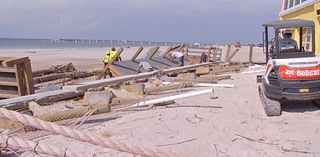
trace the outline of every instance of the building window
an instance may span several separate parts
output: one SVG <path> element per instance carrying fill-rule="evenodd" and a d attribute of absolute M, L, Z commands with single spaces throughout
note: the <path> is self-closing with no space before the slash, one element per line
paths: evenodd
<path fill-rule="evenodd" d="M 293 1 L 295 0 L 290 0 L 289 3 L 289 8 L 293 7 Z"/>
<path fill-rule="evenodd" d="M 309 51 L 311 47 L 310 48 L 311 44 L 310 46 L 311 40 L 311 32 L 312 32 L 311 28 L 304 28 L 303 31 L 303 37 L 302 44 L 307 52 L 308 51 Z"/>
<path fill-rule="evenodd" d="M 283 0 L 283 10 L 286 10 L 302 3 L 306 1 L 309 1 L 307 0 Z"/>
<path fill-rule="evenodd" d="M 285 11 L 288 7 L 288 0 L 284 0 L 283 3 L 284 1 L 283 5 Z"/>

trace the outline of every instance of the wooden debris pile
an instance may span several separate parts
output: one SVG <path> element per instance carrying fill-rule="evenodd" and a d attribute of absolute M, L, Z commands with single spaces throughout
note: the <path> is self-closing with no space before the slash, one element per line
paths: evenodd
<path fill-rule="evenodd" d="M 53 80 L 62 79 L 68 79 L 66 78 L 73 79 L 82 78 L 92 76 L 93 74 L 89 72 L 85 71 L 77 71 L 75 67 L 72 63 L 68 63 L 67 65 L 59 64 L 61 65 L 53 65 L 48 69 L 46 69 L 35 71 L 32 72 L 33 80 L 34 84 L 41 83 Z"/>

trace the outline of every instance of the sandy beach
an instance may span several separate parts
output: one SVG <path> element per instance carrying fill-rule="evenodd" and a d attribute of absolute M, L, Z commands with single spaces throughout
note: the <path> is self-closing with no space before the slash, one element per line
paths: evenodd
<path fill-rule="evenodd" d="M 221 157 L 230 156 L 256 157 L 287 156 L 320 156 L 320 136 L 319 124 L 320 109 L 308 101 L 284 102 L 282 115 L 278 117 L 267 117 L 258 95 L 258 86 L 255 76 L 264 72 L 244 73 L 239 72 L 232 75 L 231 79 L 219 81 L 219 84 L 233 84 L 236 88 L 213 87 L 215 99 L 211 99 L 209 94 L 177 100 L 174 105 L 164 106 L 157 106 L 153 108 L 143 107 L 116 113 L 99 115 L 97 120 L 89 120 L 81 126 L 79 130 L 99 136 L 135 146 L 168 152 L 181 153 L 190 156 L 210 157 L 215 156 Z M 110 48 L 99 48 L 95 49 L 45 49 L 23 50 L 0 50 L 2 56 L 28 56 L 31 61 L 32 70 L 48 69 L 53 65 L 73 63 L 77 70 L 99 70 L 103 67 L 102 58 Z M 134 155 L 102 147 L 56 135 L 49 135 L 35 140 L 43 143 L 84 152 L 100 157 L 109 156 L 125 157 Z M 78 101 L 58 102 L 44 107 L 51 112 L 57 109 L 65 109 L 65 106 L 82 106 L 82 100 Z M 231 61 L 248 62 L 249 58 L 249 47 L 243 46 Z M 255 47 L 253 51 L 253 62 L 265 62 L 265 57 L 261 48 Z M 125 48 L 121 55 L 124 60 L 129 60 L 139 47 Z M 197 87 L 180 90 L 180 94 L 207 89 L 210 87 Z M 264 66 L 253 66 L 244 70 L 244 72 L 264 70 Z M 220 46 L 223 50 L 223 60 L 226 53 L 226 46 Z M 141 97 L 131 93 L 123 97 Z M 140 56 L 142 57 L 151 47 L 144 49 Z M 38 156 L 33 153 L 23 153 L 27 156 Z M 168 47 L 161 47 L 159 52 L 164 52 Z M 158 98 L 169 94 L 158 94 Z M 235 50 L 233 46 L 231 52 Z"/>

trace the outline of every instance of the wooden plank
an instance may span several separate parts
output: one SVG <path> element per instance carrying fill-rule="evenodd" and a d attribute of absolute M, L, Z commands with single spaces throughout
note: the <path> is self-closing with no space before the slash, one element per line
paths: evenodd
<path fill-rule="evenodd" d="M 228 45 L 226 56 L 226 59 L 229 58 L 230 53 L 231 49 L 231 45 Z"/>
<path fill-rule="evenodd" d="M 135 54 L 131 59 L 132 62 L 135 60 L 142 51 L 143 49 L 143 47 L 140 47 Z"/>
<path fill-rule="evenodd" d="M 252 64 L 253 63 L 252 59 L 253 53 L 253 44 L 251 44 L 250 47 L 249 59 L 249 63 Z"/>
<path fill-rule="evenodd" d="M 110 71 L 117 76 L 122 76 L 124 75 L 115 68 L 111 65 L 112 66 L 109 66 Z"/>
<path fill-rule="evenodd" d="M 7 86 L 18 86 L 17 82 L 8 82 L 0 81 L 0 85 Z"/>
<path fill-rule="evenodd" d="M 161 47 L 157 46 L 149 56 L 148 59 L 150 60 L 155 54 L 159 49 Z"/>
<path fill-rule="evenodd" d="M 1 94 L 0 92 L 0 98 L 12 98 L 19 97 L 19 95 L 11 94 Z"/>
<path fill-rule="evenodd" d="M 172 47 L 174 46 L 170 45 L 163 55 L 160 57 L 165 58 L 168 53 L 174 48 Z"/>
<path fill-rule="evenodd" d="M 25 90 L 23 78 L 21 64 L 14 64 L 14 65 L 16 72 L 16 79 L 18 86 L 18 92 L 20 96 L 25 95 Z"/>
<path fill-rule="evenodd" d="M 189 46 L 190 45 L 186 44 L 185 49 L 185 56 L 189 56 L 188 55 L 189 49 L 188 51 Z"/>
<path fill-rule="evenodd" d="M 27 87 L 26 92 L 28 95 L 33 94 L 35 93 L 34 88 L 33 79 L 31 69 L 30 61 L 29 58 L 26 62 L 22 63 L 22 68 L 24 75 L 26 87 L 26 89 Z"/>
<path fill-rule="evenodd" d="M 183 49 L 184 45 L 185 44 L 181 44 L 177 51 L 181 51 Z"/>
<path fill-rule="evenodd" d="M 3 66 L 12 67 L 15 65 L 13 64 L 21 64 L 30 60 L 29 59 L 28 57 L 20 57 L 22 58 L 17 58 L 6 60 L 2 62 Z"/>
<path fill-rule="evenodd" d="M 229 62 L 230 61 L 239 50 L 240 49 L 236 49 L 231 55 L 232 56 L 230 56 L 224 61 Z"/>
<path fill-rule="evenodd" d="M 15 69 L 12 67 L 6 67 L 0 66 L 0 72 L 11 73 L 15 73 Z"/>
<path fill-rule="evenodd" d="M 3 62 L 3 61 L 15 59 L 16 57 L 2 56 L 0 56 L 0 61 Z M 6 66 L 4 65 L 2 64 L 2 66 Z"/>

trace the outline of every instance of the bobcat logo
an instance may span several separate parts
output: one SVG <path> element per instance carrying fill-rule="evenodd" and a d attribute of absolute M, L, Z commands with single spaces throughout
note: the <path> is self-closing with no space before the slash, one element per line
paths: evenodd
<path fill-rule="evenodd" d="M 286 75 L 290 75 L 290 76 L 295 74 L 295 70 L 290 70 L 286 69 L 285 73 Z"/>

